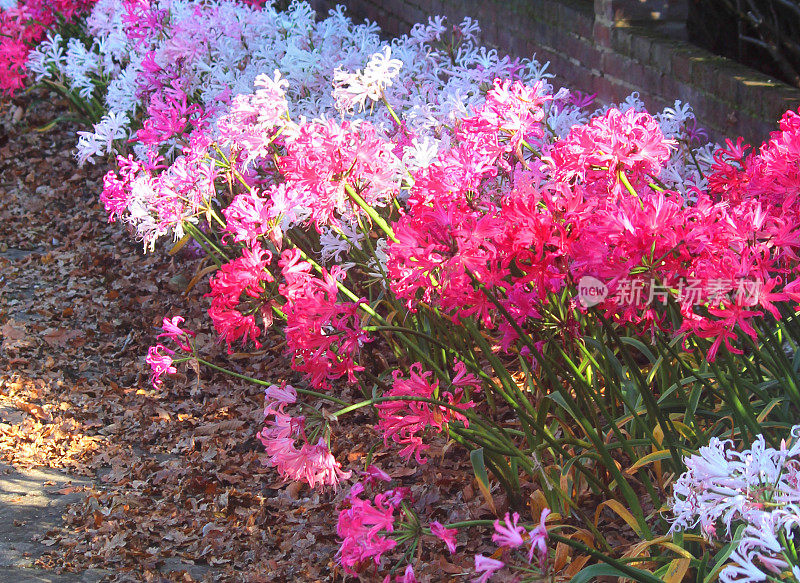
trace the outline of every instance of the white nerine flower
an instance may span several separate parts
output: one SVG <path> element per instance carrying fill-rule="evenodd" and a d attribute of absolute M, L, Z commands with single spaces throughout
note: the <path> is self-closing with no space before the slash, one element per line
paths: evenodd
<path fill-rule="evenodd" d="M 18 7 L 17 6 L 17 1 L 15 0 L 0 0 L 0 10 L 7 10 Z"/>
<path fill-rule="evenodd" d="M 359 110 L 363 110 L 367 99 L 374 101 L 380 100 L 383 95 L 384 89 L 392 84 L 392 80 L 398 75 L 403 64 L 400 60 L 391 58 L 391 47 L 385 46 L 382 51 L 373 54 L 363 72 L 350 73 L 340 68 L 336 69 L 334 73 L 334 87 L 333 96 L 336 100 L 337 106 L 341 111 L 351 111 L 355 105 L 359 105 Z"/>
<path fill-rule="evenodd" d="M 60 34 L 53 35 L 48 32 L 46 40 L 42 41 L 36 49 L 30 53 L 27 67 L 31 72 L 35 73 L 35 78 L 37 82 L 45 78 L 52 78 L 54 71 L 63 73 L 66 62 L 66 57 L 63 49 L 61 45 L 63 40 Z"/>
<path fill-rule="evenodd" d="M 83 131 L 78 132 L 79 138 L 76 157 L 81 166 L 87 162 L 93 163 L 94 156 L 104 156 L 113 152 L 115 141 L 128 138 L 128 126 L 130 121 L 124 113 L 119 114 L 112 110 L 93 126 L 93 132 Z"/>
<path fill-rule="evenodd" d="M 403 153 L 403 164 L 410 170 L 416 170 L 428 167 L 436 158 L 439 152 L 439 142 L 431 136 L 424 136 L 420 138 L 414 137 L 410 146 L 405 149 Z"/>
<path fill-rule="evenodd" d="M 709 445 L 685 459 L 687 470 L 675 483 L 673 499 L 671 503 L 674 520 L 671 530 L 675 531 L 700 526 L 704 536 L 717 536 L 717 525 L 721 523 L 725 528 L 725 535 L 730 539 L 734 523 L 744 523 L 743 533 L 730 557 L 730 562 L 720 574 L 720 580 L 725 583 L 766 581 L 768 574 L 778 574 L 789 568 L 779 536 L 782 532 L 791 540 L 800 522 L 800 424 L 792 428 L 793 443 L 788 446 L 784 440 L 779 449 L 767 447 L 763 436 L 758 436 L 750 449 L 739 452 L 732 448 L 732 442 L 711 438 Z"/>

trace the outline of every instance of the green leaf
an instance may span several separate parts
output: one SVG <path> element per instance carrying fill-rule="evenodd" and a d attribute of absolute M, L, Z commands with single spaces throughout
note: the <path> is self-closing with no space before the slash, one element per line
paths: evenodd
<path fill-rule="evenodd" d="M 636 574 L 641 574 L 641 577 L 637 577 L 636 580 L 646 581 L 650 581 L 654 579 L 653 575 L 648 571 L 643 570 L 632 567 L 628 567 L 629 573 L 624 572 L 616 567 L 606 564 L 595 564 L 583 569 L 571 579 L 571 583 L 589 583 L 596 580 L 596 578 L 603 576 L 608 576 L 632 578 Z"/>
<path fill-rule="evenodd" d="M 745 527 L 742 523 L 737 529 L 731 542 L 730 542 L 721 549 L 715 557 L 716 562 L 709 575 L 704 579 L 703 583 L 709 583 L 714 580 L 716 580 L 726 561 L 738 545 Z"/>
<path fill-rule="evenodd" d="M 496 513 L 493 497 L 490 491 L 490 484 L 484 458 L 484 452 L 483 447 L 470 451 L 470 458 L 472 465 L 474 474 L 478 482 L 479 488 L 484 498 L 494 513 Z"/>
<path fill-rule="evenodd" d="M 653 462 L 671 458 L 671 452 L 668 450 L 660 450 L 649 454 L 639 459 L 629 468 L 625 470 L 627 474 L 632 474 L 641 467 Z"/>

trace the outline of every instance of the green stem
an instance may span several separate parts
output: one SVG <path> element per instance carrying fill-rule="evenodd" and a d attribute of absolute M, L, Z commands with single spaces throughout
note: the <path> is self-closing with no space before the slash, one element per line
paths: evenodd
<path fill-rule="evenodd" d="M 375 209 L 364 200 L 349 183 L 345 183 L 344 188 L 348 195 L 372 220 L 393 242 L 398 242 L 390 225 L 377 213 Z"/>
<path fill-rule="evenodd" d="M 197 362 L 215 370 L 242 380 L 245 380 L 261 386 L 271 386 L 277 384 L 273 382 L 265 381 L 244 375 L 214 364 L 199 357 L 194 357 Z M 296 392 L 324 400 L 336 403 L 345 406 L 350 406 L 350 403 L 341 399 L 328 395 L 314 391 L 295 387 Z"/>

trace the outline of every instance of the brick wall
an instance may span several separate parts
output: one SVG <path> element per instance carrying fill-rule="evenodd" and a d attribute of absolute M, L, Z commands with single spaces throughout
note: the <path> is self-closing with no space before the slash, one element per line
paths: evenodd
<path fill-rule="evenodd" d="M 550 61 L 550 71 L 556 75 L 556 82 L 575 89 L 596 94 L 604 103 L 619 101 L 636 90 L 651 111 L 663 108 L 678 99 L 692 104 L 701 126 L 708 129 L 713 139 L 742 135 L 751 142 L 760 143 L 777 125 L 777 121 L 785 110 L 800 107 L 800 91 L 726 59 L 715 56 L 683 40 L 685 34 L 675 21 L 647 22 L 662 15 L 680 18 L 684 13 L 681 0 L 645 0 L 656 7 L 644 11 L 636 9 L 633 17 L 626 13 L 625 6 L 643 5 L 641 1 L 619 0 L 342 0 L 354 21 L 367 19 L 377 22 L 387 35 L 394 36 L 408 32 L 415 22 L 426 22 L 429 15 L 443 15 L 456 24 L 466 15 L 475 18 L 481 23 L 483 43 L 519 57 L 535 56 L 541 62 Z M 325 12 L 338 2 L 328 0 L 311 0 L 317 12 Z"/>

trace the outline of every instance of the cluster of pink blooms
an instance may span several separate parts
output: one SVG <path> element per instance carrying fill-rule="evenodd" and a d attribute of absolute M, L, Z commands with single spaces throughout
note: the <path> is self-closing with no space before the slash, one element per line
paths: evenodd
<path fill-rule="evenodd" d="M 548 534 L 545 522 L 550 513 L 550 509 L 544 509 L 541 514 L 539 524 L 528 532 L 525 527 L 518 524 L 520 517 L 518 513 L 506 514 L 502 523 L 497 519 L 494 524 L 494 533 L 491 538 L 505 553 L 524 546 L 526 539 L 529 547 L 527 558 L 528 564 L 532 563 L 534 556 L 538 556 L 538 567 L 545 572 L 548 555 L 547 545 Z M 478 578 L 474 579 L 474 583 L 485 583 L 497 572 L 507 566 L 505 561 L 479 554 L 474 557 L 475 565 L 475 571 L 480 574 Z"/>
<path fill-rule="evenodd" d="M 399 510 L 404 502 L 412 502 L 409 488 L 397 487 L 375 493 L 372 499 L 363 497 L 370 486 L 374 491 L 378 485 L 391 482 L 390 476 L 372 464 L 363 474 L 363 479 L 352 486 L 351 490 L 344 502 L 344 507 L 339 514 L 337 526 L 337 533 L 342 542 L 338 553 L 339 559 L 346 573 L 356 575 L 365 568 L 370 560 L 376 565 L 380 566 L 382 555 L 396 548 L 397 542 L 392 536 L 396 531 L 398 526 Z M 442 542 L 451 554 L 455 552 L 457 543 L 456 539 L 458 532 L 456 528 L 447 528 L 437 521 L 431 521 L 428 526 L 431 534 Z M 412 565 L 408 565 L 402 574 L 395 576 L 395 583 L 417 583 Z M 392 576 L 387 574 L 382 583 L 391 583 Z"/>
<path fill-rule="evenodd" d="M 361 346 L 372 340 L 361 326 L 357 303 L 339 301 L 337 284 L 343 275 L 339 266 L 334 265 L 329 273 L 325 268 L 319 278 L 311 275 L 311 264 L 301 260 L 299 249 L 289 249 L 284 252 L 279 263 L 284 281 L 278 288 L 285 301 L 283 309 L 286 318 L 286 336 L 287 348 L 292 358 L 292 369 L 305 373 L 312 387 L 329 389 L 331 382 L 345 377 L 351 383 L 357 383 L 355 373 L 365 368 L 357 363 Z"/>
<path fill-rule="evenodd" d="M 431 380 L 432 372 L 423 370 L 421 363 L 417 362 L 411 365 L 408 378 L 403 378 L 402 371 L 393 371 L 393 386 L 383 395 L 388 398 L 409 397 L 431 400 L 435 399 L 446 404 L 438 405 L 424 401 L 408 400 L 391 400 L 376 404 L 379 421 L 376 428 L 383 434 L 386 445 L 390 440 L 403 446 L 398 455 L 407 459 L 413 456 L 419 464 L 426 463 L 421 454 L 431 447 L 423 441 L 422 436 L 427 429 L 440 433 L 447 429 L 449 422 L 458 421 L 469 426 L 467 418 L 460 412 L 475 407 L 475 403 L 471 400 L 463 402 L 465 389 L 479 390 L 480 384 L 475 376 L 467 372 L 463 362 L 455 365 L 456 375 L 451 384 L 452 390 L 440 390 L 439 379 Z"/>
<path fill-rule="evenodd" d="M 163 382 L 161 378 L 164 374 L 173 374 L 177 372 L 177 368 L 173 364 L 173 357 L 176 351 L 161 344 L 158 344 L 149 348 L 146 362 L 151 366 L 151 383 L 155 388 L 159 388 Z M 193 353 L 191 340 L 196 334 L 192 331 L 181 328 L 184 318 L 180 316 L 176 316 L 171 319 L 164 317 L 162 326 L 163 332 L 158 338 L 165 337 L 171 340 L 183 351 L 187 353 Z"/>
<path fill-rule="evenodd" d="M 0 7 L 0 94 L 12 95 L 23 88 L 27 76 L 26 65 L 30 50 L 61 21 L 70 22 L 84 14 L 92 7 L 96 0 L 21 0 L 5 8 Z"/>
<path fill-rule="evenodd" d="M 222 265 L 220 269 L 210 278 L 211 291 L 207 295 L 212 299 L 208 313 L 221 340 L 225 341 L 230 353 L 233 342 L 241 339 L 245 345 L 249 338 L 257 348 L 261 346 L 257 339 L 261 332 L 256 322 L 262 321 L 268 326 L 272 321 L 272 308 L 270 303 L 261 302 L 261 298 L 265 293 L 265 285 L 275 281 L 268 268 L 272 260 L 272 254 L 259 246 L 243 249 L 242 256 Z"/>
<path fill-rule="evenodd" d="M 338 486 L 339 482 L 350 477 L 351 472 L 342 470 L 340 465 L 332 455 L 324 439 L 321 436 L 316 444 L 310 443 L 306 438 L 304 417 L 293 417 L 284 410 L 297 401 L 297 393 L 291 385 L 283 384 L 281 386 L 273 385 L 265 390 L 266 403 L 264 412 L 267 424 L 257 436 L 263 444 L 269 457 L 268 461 L 285 480 L 304 482 L 313 487 Z M 298 440 L 302 442 L 298 449 L 297 444 Z"/>
<path fill-rule="evenodd" d="M 744 158 L 740 148 L 717 151 L 709 178 L 710 189 L 688 188 L 685 194 L 665 187 L 660 178 L 676 142 L 665 137 L 655 119 L 645 111 L 610 109 L 587 124 L 574 126 L 566 137 L 551 144 L 542 141 L 543 132 L 536 125 L 523 134 L 527 143 L 539 145 L 537 157 L 524 158 L 503 148 L 504 126 L 487 132 L 484 111 L 464 120 L 456 144 L 415 176 L 406 212 L 394 226 L 396 240 L 388 246 L 388 273 L 393 292 L 412 309 L 420 302 L 431 304 L 457 319 L 471 317 L 498 329 L 498 343 L 506 349 L 517 340 L 516 328 L 509 325 L 508 313 L 520 328 L 546 313 L 548 293 L 560 292 L 589 275 L 607 284 L 610 294 L 597 308 L 609 318 L 642 330 L 671 330 L 664 303 L 671 297 L 683 316 L 679 330 L 713 340 L 706 356 L 712 361 L 723 344 L 734 353 L 739 332 L 757 337 L 751 321 L 767 312 L 780 319 L 776 303 L 797 300 L 798 250 L 800 246 L 798 191 L 800 116 L 790 111 L 760 153 Z M 712 281 L 725 281 L 710 301 L 697 301 L 696 295 L 675 292 Z M 628 301 L 618 301 L 632 282 L 653 281 L 661 287 L 655 294 L 629 294 Z M 510 97 L 497 86 L 487 97 L 487 104 Z M 505 308 L 503 315 L 480 287 L 494 293 Z M 540 109 L 543 99 L 527 99 L 530 109 Z M 742 293 L 742 281 L 755 283 L 751 293 Z"/>
<path fill-rule="evenodd" d="M 346 501 L 349 506 L 340 512 L 337 525 L 337 534 L 342 541 L 338 555 L 345 572 L 352 575 L 356 575 L 365 562 L 371 559 L 375 565 L 379 565 L 382 555 L 397 546 L 397 541 L 388 535 L 394 531 L 397 510 L 403 500 L 409 496 L 408 490 L 403 488 L 392 489 L 376 494 L 372 500 L 360 498 L 366 489 L 360 482 L 353 485 Z M 381 479 L 388 481 L 388 476 L 384 475 Z"/>
<path fill-rule="evenodd" d="M 671 509 L 674 516 L 672 530 L 684 530 L 698 527 L 706 537 L 732 540 L 736 525 L 744 525 L 743 530 L 725 568 L 720 572 L 720 580 L 725 583 L 765 581 L 789 572 L 796 580 L 800 579 L 800 566 L 793 557 L 797 557 L 786 545 L 794 547 L 797 530 L 800 525 L 800 424 L 791 429 L 792 443 L 782 441 L 779 449 L 767 447 L 763 436 L 758 436 L 750 448 L 740 452 L 734 449 L 732 442 L 712 438 L 709 444 L 685 459 L 687 470 L 675 483 Z"/>

